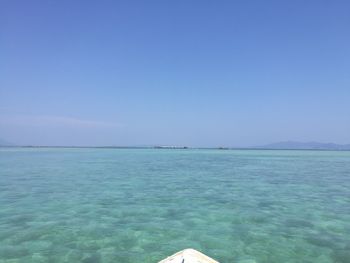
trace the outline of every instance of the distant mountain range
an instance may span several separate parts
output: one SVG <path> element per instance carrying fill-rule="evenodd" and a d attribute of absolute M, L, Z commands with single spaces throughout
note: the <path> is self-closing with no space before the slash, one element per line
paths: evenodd
<path fill-rule="evenodd" d="M 340 144 L 330 143 L 310 142 L 303 142 L 287 141 L 283 141 L 285 142 L 281 142 L 273 143 L 261 146 L 255 147 L 253 148 L 266 149 L 296 149 L 304 150 L 302 149 L 319 150 L 350 150 L 350 144 L 344 144 L 346 145 Z"/>

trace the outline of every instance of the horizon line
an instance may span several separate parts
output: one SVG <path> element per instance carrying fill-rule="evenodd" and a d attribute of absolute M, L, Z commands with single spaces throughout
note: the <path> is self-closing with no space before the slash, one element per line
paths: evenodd
<path fill-rule="evenodd" d="M 305 151 L 350 151 L 350 149 L 341 149 L 335 148 L 337 149 L 323 148 L 277 148 L 251 147 L 198 147 L 176 146 L 81 146 L 67 145 L 63 146 L 53 145 L 23 145 L 1 146 L 0 144 L 0 148 L 64 148 L 91 149 L 95 148 L 100 149 L 147 149 L 170 150 L 196 150 L 194 149 L 201 150 L 258 150 L 270 150 L 275 151 L 282 150 Z"/>

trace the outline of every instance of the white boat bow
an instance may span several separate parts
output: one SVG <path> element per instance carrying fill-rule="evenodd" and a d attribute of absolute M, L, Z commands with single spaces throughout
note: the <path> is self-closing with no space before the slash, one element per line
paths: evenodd
<path fill-rule="evenodd" d="M 219 263 L 219 262 L 211 258 L 196 250 L 192 249 L 186 249 L 175 253 L 176 254 L 170 256 L 165 259 L 160 261 L 159 263 Z"/>

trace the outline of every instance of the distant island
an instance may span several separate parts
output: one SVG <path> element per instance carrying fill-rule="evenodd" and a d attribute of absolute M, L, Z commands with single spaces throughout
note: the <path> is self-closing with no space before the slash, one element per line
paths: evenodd
<path fill-rule="evenodd" d="M 251 148 L 262 149 L 281 149 L 300 150 L 350 150 L 350 144 L 338 144 L 332 143 L 310 142 L 303 142 L 289 141 L 286 141 L 282 142 L 278 142 L 260 146 L 254 147 Z"/>
<path fill-rule="evenodd" d="M 187 149 L 190 147 L 184 146 L 155 146 L 152 148 L 159 149 Z"/>
<path fill-rule="evenodd" d="M 211 149 L 224 150 L 245 149 L 249 150 L 256 149 L 279 150 L 340 150 L 338 151 L 346 150 L 350 150 L 350 144 L 323 143 L 319 142 L 307 142 L 289 141 L 285 141 L 268 144 L 259 146 L 245 147 L 226 147 L 222 146 L 218 147 L 191 147 L 187 146 L 165 145 L 160 145 L 150 146 L 152 145 L 144 146 L 116 146 L 112 145 L 98 146 L 79 146 L 69 145 L 65 146 L 45 145 L 17 145 L 7 141 L 0 139 L 0 147 L 13 147 L 36 148 L 108 148 L 112 148 L 121 149 L 125 148 L 142 149 L 147 149 L 151 148 L 158 149 Z"/>

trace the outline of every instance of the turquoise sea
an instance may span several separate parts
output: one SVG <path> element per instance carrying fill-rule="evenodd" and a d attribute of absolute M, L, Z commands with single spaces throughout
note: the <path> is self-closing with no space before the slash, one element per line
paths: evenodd
<path fill-rule="evenodd" d="M 179 250 L 190 247 L 201 251 L 223 263 L 234 263 L 327 262 L 350 263 L 350 152 L 313 151 L 241 150 L 201 150 L 54 148 L 0 148 L 0 263 L 56 262 L 111 263 L 145 262 L 154 263 Z"/>

